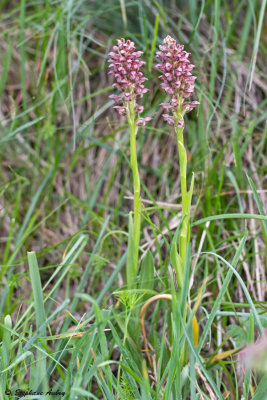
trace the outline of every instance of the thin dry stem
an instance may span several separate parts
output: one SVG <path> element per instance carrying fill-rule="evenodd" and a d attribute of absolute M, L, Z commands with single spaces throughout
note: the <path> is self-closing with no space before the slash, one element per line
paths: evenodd
<path fill-rule="evenodd" d="M 150 356 L 148 348 L 148 342 L 146 334 L 145 327 L 144 318 L 146 310 L 149 306 L 151 304 L 156 301 L 163 299 L 170 300 L 171 302 L 172 298 L 172 295 L 168 294 L 158 294 L 160 295 L 156 295 L 150 298 L 143 306 L 140 313 L 140 319 L 141 329 L 143 334 L 145 347 L 149 363 L 152 369 L 153 367 L 153 361 L 151 357 Z"/>

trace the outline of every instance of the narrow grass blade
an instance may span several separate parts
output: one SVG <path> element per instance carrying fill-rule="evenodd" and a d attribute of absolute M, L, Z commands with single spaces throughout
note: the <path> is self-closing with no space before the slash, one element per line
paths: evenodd
<path fill-rule="evenodd" d="M 226 170 L 226 173 L 229 178 L 235 189 L 238 201 L 240 212 L 243 213 L 244 211 L 244 210 L 240 194 L 240 189 L 234 175 L 230 170 Z M 242 178 L 241 176 L 240 180 Z M 242 182 L 242 180 L 239 181 Z"/>
<path fill-rule="evenodd" d="M 252 54 L 251 63 L 251 67 L 249 83 L 249 90 L 251 90 L 254 73 L 255 68 L 256 64 L 258 50 L 260 41 L 260 37 L 262 28 L 263 21 L 264 19 L 265 11 L 267 0 L 263 0 L 261 3 L 261 8 L 260 8 L 258 25 L 257 30 L 256 37 L 254 41 L 254 45 Z"/>
<path fill-rule="evenodd" d="M 27 358 L 27 357 L 32 356 L 32 353 L 29 351 L 26 352 L 22 354 L 12 363 L 5 369 L 1 371 L 0 372 L 4 373 L 5 372 L 10 370 L 11 369 L 12 369 Z"/>
<path fill-rule="evenodd" d="M 97 252 L 104 235 L 104 233 L 108 225 L 109 219 L 108 217 L 103 225 L 100 233 L 92 252 L 89 260 L 86 266 L 80 282 L 76 291 L 82 293 L 85 285 L 87 281 L 94 258 L 94 257 Z M 63 356 L 67 346 L 61 346 L 59 342 L 58 346 L 55 346 L 55 352 L 58 352 L 57 361 L 59 361 Z M 73 315 L 77 307 L 79 300 L 77 297 L 74 297 L 71 303 L 70 311 Z M 70 323 L 71 319 L 70 317 L 66 318 L 62 327 L 62 333 L 66 332 Z M 51 364 L 48 369 L 48 374 L 49 376 L 54 372 L 55 366 Z M 119 268 L 114 271 L 112 275 L 115 280 L 114 276 L 117 276 Z M 87 317 L 87 318 L 94 313 L 92 309 Z M 103 296 L 99 300 L 100 294 L 97 300 L 99 304 Z M 123 260 L 124 262 L 120 266 L 121 269 L 125 261 L 125 257 Z M 109 284 L 111 285 L 111 280 L 109 280 Z M 104 292 L 102 290 L 101 294 Z"/>
<path fill-rule="evenodd" d="M 127 253 L 125 253 L 120 260 L 116 268 L 115 269 L 112 273 L 110 277 L 107 281 L 105 286 L 101 292 L 100 293 L 96 300 L 96 304 L 98 304 L 99 305 L 107 293 L 110 289 L 114 281 L 115 280 L 122 269 L 126 262 Z M 91 314 L 92 315 L 93 312 L 92 311 L 88 314 L 88 318 Z"/>
<path fill-rule="evenodd" d="M 219 35 L 220 13 L 221 1 L 219 0 L 215 0 L 214 3 L 214 14 L 213 35 L 212 53 L 211 58 L 211 70 L 210 85 L 209 90 L 210 98 L 212 99 L 214 98 L 215 82 L 217 75 L 217 71 L 218 59 L 217 61 L 218 53 L 218 45 Z"/>
<path fill-rule="evenodd" d="M 266 215 L 250 214 L 245 214 L 233 213 L 231 214 L 223 214 L 215 215 L 203 218 L 192 223 L 192 226 L 196 226 L 206 222 L 211 221 L 225 219 L 255 219 L 260 220 L 267 221 L 267 217 Z"/>
<path fill-rule="evenodd" d="M 227 289 L 232 278 L 233 272 L 232 268 L 228 272 L 216 299 L 214 303 L 213 307 L 211 311 L 207 322 L 204 328 L 202 335 L 201 335 L 197 349 L 198 353 L 200 352 L 203 345 L 205 341 L 211 326 L 218 310 L 223 297 Z M 235 268 L 237 264 L 240 257 L 242 251 L 245 245 L 246 240 L 247 236 L 243 237 L 239 245 L 231 265 Z"/>
<path fill-rule="evenodd" d="M 226 264 L 232 271 L 239 281 L 239 282 L 243 289 L 245 295 L 247 299 L 251 309 L 252 313 L 254 317 L 255 321 L 260 333 L 263 334 L 264 330 L 261 322 L 253 302 L 249 293 L 244 282 L 241 277 L 231 264 L 227 262 L 224 258 L 217 254 L 212 252 L 205 252 L 201 254 L 208 254 L 213 255 L 218 258 Z"/>
<path fill-rule="evenodd" d="M 154 28 L 154 32 L 153 36 L 152 43 L 150 51 L 150 55 L 148 63 L 148 69 L 149 75 L 151 74 L 153 59 L 154 59 L 154 55 L 156 44 L 157 37 L 158 31 L 158 27 L 159 17 L 160 16 L 156 15 Z"/>
<path fill-rule="evenodd" d="M 45 314 L 41 283 L 39 269 L 37 260 L 35 252 L 28 252 L 28 257 L 29 269 L 31 281 L 33 292 L 34 302 L 36 314 L 36 318 L 37 328 L 39 328 L 44 324 L 46 319 Z M 45 327 L 41 333 L 42 333 L 45 337 L 46 331 Z"/>
<path fill-rule="evenodd" d="M 257 205 L 259 211 L 262 216 L 266 216 L 266 214 L 263 208 L 263 206 L 254 183 L 251 178 L 247 175 L 247 178 L 251 188 L 253 192 L 254 198 Z M 263 220 L 265 221 L 262 221 L 262 224 L 265 236 L 267 239 L 267 220 Z"/>
<path fill-rule="evenodd" d="M 8 366 L 11 350 L 11 337 L 12 321 L 10 315 L 7 315 L 4 320 L 4 328 L 3 337 L 2 352 L 4 367 L 6 367 Z"/>
<path fill-rule="evenodd" d="M 250 370 L 247 370 L 245 373 L 243 385 L 243 388 L 244 400 L 248 400 L 249 398 L 250 387 L 252 374 Z M 252 314 L 250 314 L 249 325 L 249 343 L 253 343 L 254 341 L 254 337 L 255 327 L 254 320 Z"/>
<path fill-rule="evenodd" d="M 4 320 L 3 331 L 2 346 L 0 346 L 0 370 L 4 370 L 9 367 L 8 366 L 12 348 L 11 338 L 12 322 L 10 315 L 7 315 Z M 1 374 L 0 377 L 0 395 L 1 397 L 1 391 L 2 389 L 4 394 L 4 392 L 3 388 L 6 387 L 6 383 L 8 380 L 8 376 L 5 374 Z M 3 397 L 1 398 L 1 400 L 5 398 Z"/>
<path fill-rule="evenodd" d="M 90 392 L 88 392 L 88 391 L 78 387 L 72 387 L 71 389 L 72 393 L 74 393 L 85 397 L 86 398 L 91 398 L 95 400 L 100 400 L 97 397 Z M 75 396 L 74 397 L 75 399 Z"/>
<path fill-rule="evenodd" d="M 24 219 L 22 225 L 16 238 L 16 244 L 19 242 L 22 237 L 29 222 L 33 212 L 41 195 L 47 186 L 48 183 L 53 175 L 54 171 L 54 167 L 52 167 L 48 172 L 44 178 L 35 194 L 32 199 L 32 201 L 28 209 Z"/>
<path fill-rule="evenodd" d="M 232 146 L 233 148 L 235 162 L 235 166 L 238 184 L 242 189 L 243 183 L 243 174 L 241 150 L 241 142 L 240 133 L 237 121 L 237 117 L 238 116 L 234 115 L 232 120 L 233 132 Z M 241 212 L 243 211 L 240 208 Z"/>
<path fill-rule="evenodd" d="M 7 51 L 5 55 L 2 60 L 2 68 L 3 68 L 0 81 L 0 98 L 1 98 L 3 91 L 5 87 L 6 79 L 7 81 L 8 72 L 10 64 L 11 57 L 12 53 L 12 46 L 11 44 L 9 35 L 8 34 L 7 41 Z"/>
<path fill-rule="evenodd" d="M 29 269 L 32 287 L 33 292 L 34 304 L 36 316 L 36 320 L 37 330 L 39 327 L 41 336 L 46 336 L 46 332 L 45 323 L 46 319 L 43 299 L 43 295 L 40 276 L 38 264 L 35 252 L 28 252 L 28 257 Z M 35 381 L 37 388 L 39 385 L 45 389 L 48 388 L 46 380 L 46 361 L 43 355 L 40 351 L 37 351 L 37 364 L 35 372 Z M 43 325 L 44 325 L 44 328 L 40 329 Z"/>
<path fill-rule="evenodd" d="M 19 19 L 20 25 L 20 44 L 19 48 L 20 54 L 20 68 L 21 84 L 21 88 L 23 96 L 23 103 L 24 109 L 26 109 L 27 103 L 26 98 L 27 100 L 26 83 L 26 77 L 25 64 L 26 66 L 25 57 L 25 16 L 26 4 L 26 0 L 20 0 L 20 15 Z"/>
<path fill-rule="evenodd" d="M 29 349 L 34 343 L 35 341 L 46 328 L 46 327 L 50 322 L 54 320 L 57 315 L 63 310 L 64 310 L 67 305 L 68 303 L 69 305 L 69 299 L 66 299 L 51 315 L 51 316 L 47 318 L 43 324 L 39 327 L 35 333 L 23 348 L 23 351 L 25 351 Z M 47 339 L 50 337 L 42 337 L 42 339 Z"/>
<path fill-rule="evenodd" d="M 43 288 L 44 290 L 51 285 L 51 281 L 56 278 L 56 280 L 54 284 L 49 292 L 45 297 L 45 302 L 53 296 L 62 281 L 68 272 L 72 265 L 79 256 L 83 250 L 89 238 L 85 235 L 81 235 L 75 242 L 66 254 L 62 262 L 56 269 L 47 281 Z M 21 317 L 18 321 L 16 325 L 17 330 L 25 320 L 26 316 L 31 312 L 33 304 L 31 304 L 26 311 Z"/>
<path fill-rule="evenodd" d="M 163 24 L 164 32 L 165 34 L 167 31 L 167 22 L 165 13 L 163 8 L 157 0 L 153 0 L 153 1 L 157 8 L 161 16 Z"/>
<path fill-rule="evenodd" d="M 193 341 L 192 341 L 185 325 L 182 316 L 181 311 L 182 310 L 178 309 L 180 316 L 181 321 L 184 331 L 186 337 L 191 351 L 196 359 L 197 363 L 201 369 L 207 380 L 211 386 L 218 399 L 223 400 L 223 396 L 218 390 L 218 388 L 216 384 L 205 367 L 196 349 L 195 349 Z"/>
<path fill-rule="evenodd" d="M 14 136 L 19 133 L 27 129 L 28 128 L 37 124 L 44 119 L 44 117 L 40 117 L 32 121 L 25 123 L 27 124 L 22 125 L 13 131 L 11 131 L 4 137 L 0 140 L 0 145 L 7 142 L 11 140 L 14 140 Z"/>

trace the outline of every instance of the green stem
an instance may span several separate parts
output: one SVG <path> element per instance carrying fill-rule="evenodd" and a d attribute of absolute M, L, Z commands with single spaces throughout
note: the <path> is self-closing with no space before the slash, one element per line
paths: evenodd
<path fill-rule="evenodd" d="M 180 173 L 181 186 L 182 202 L 182 217 L 183 221 L 179 241 L 179 252 L 181 257 L 182 263 L 182 269 L 184 269 L 185 260 L 186 252 L 186 248 L 188 241 L 189 219 L 188 210 L 188 206 L 187 201 L 188 203 L 187 184 L 187 158 L 186 151 L 184 146 L 183 137 L 183 128 L 175 128 L 177 138 L 178 146 L 179 159 Z"/>
<path fill-rule="evenodd" d="M 184 144 L 183 132 L 184 128 L 175 128 L 177 138 L 179 158 L 180 170 L 181 187 L 182 199 L 182 225 L 179 240 L 179 251 L 181 259 L 182 269 L 184 271 L 186 252 L 186 247 L 189 241 L 190 237 L 190 231 L 189 222 L 190 210 L 192 194 L 194 179 L 192 178 L 191 186 L 188 194 L 187 191 L 187 183 L 186 179 L 187 165 L 187 156 Z M 177 118 L 176 123 L 184 117 L 179 113 L 176 118 Z"/>
<path fill-rule="evenodd" d="M 187 182 L 186 178 L 187 162 L 186 150 L 185 150 L 183 138 L 183 129 L 185 128 L 175 128 L 177 138 L 178 146 L 179 159 L 180 173 L 181 184 L 182 202 L 182 216 L 183 218 L 186 214 L 187 198 Z"/>
<path fill-rule="evenodd" d="M 134 196 L 134 242 L 134 257 L 135 275 L 138 271 L 138 262 L 139 250 L 140 236 L 141 214 L 140 184 L 139 174 L 138 169 L 137 155 L 136 148 L 136 143 L 137 127 L 135 119 L 135 105 L 134 101 L 128 102 L 127 111 L 127 117 L 130 130 L 130 151 L 131 167 L 133 176 Z"/>

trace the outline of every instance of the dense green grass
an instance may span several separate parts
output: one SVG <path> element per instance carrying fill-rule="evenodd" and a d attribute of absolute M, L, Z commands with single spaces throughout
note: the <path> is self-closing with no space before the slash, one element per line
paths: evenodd
<path fill-rule="evenodd" d="M 46 396 L 33 398 L 64 399 L 227 399 L 261 400 L 266 398 L 267 382 L 262 363 L 254 370 L 245 370 L 236 353 L 223 353 L 235 349 L 238 353 L 246 344 L 255 342 L 267 326 L 266 301 L 266 254 L 267 232 L 266 201 L 266 153 L 267 147 L 266 112 L 266 28 L 264 24 L 266 1 L 166 1 L 98 1 L 1 0 L 0 5 L 1 46 L 0 79 L 1 234 L 0 307 L 1 316 L 0 399 L 8 399 L 4 389 L 16 390 L 66 392 L 65 396 Z M 191 52 L 196 69 L 196 97 L 202 104 L 187 116 L 185 138 L 189 161 L 188 177 L 195 171 L 195 186 L 192 211 L 192 247 L 188 248 L 186 268 L 180 302 L 161 300 L 148 307 L 144 320 L 154 366 L 148 365 L 138 313 L 150 296 L 160 293 L 174 294 L 176 290 L 170 266 L 171 243 L 177 239 L 180 220 L 179 164 L 175 137 L 161 119 L 159 104 L 166 99 L 158 84 L 158 73 L 154 67 L 156 49 L 167 33 L 171 34 Z M 139 291 L 126 291 L 125 268 L 127 255 L 128 215 L 132 208 L 132 180 L 129 158 L 129 131 L 125 122 L 111 107 L 112 78 L 107 75 L 107 55 L 116 38 L 129 37 L 143 53 L 147 63 L 143 70 L 149 81 L 150 92 L 144 97 L 145 115 L 154 115 L 153 122 L 139 130 L 137 141 L 143 208 L 141 243 L 142 262 L 138 282 Z M 195 314 L 200 329 L 198 346 L 194 347 L 192 323 Z M 182 354 L 186 342 L 187 354 Z M 184 357 L 185 367 L 179 362 Z"/>

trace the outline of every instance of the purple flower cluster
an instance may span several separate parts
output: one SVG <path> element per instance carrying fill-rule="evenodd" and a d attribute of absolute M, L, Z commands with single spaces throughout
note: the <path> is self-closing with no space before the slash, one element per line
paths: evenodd
<path fill-rule="evenodd" d="M 191 72 L 195 66 L 189 62 L 190 53 L 184 51 L 184 46 L 176 43 L 175 39 L 169 36 L 164 39 L 163 45 L 158 47 L 161 49 L 156 54 L 161 63 L 156 66 L 163 74 L 159 77 L 163 81 L 161 85 L 165 92 L 170 95 L 170 102 L 160 104 L 166 112 L 163 115 L 164 120 L 170 125 L 174 125 L 179 128 L 184 127 L 183 117 L 185 113 L 189 112 L 195 108 L 199 103 L 198 101 L 184 101 L 194 93 L 194 83 L 196 78 Z M 140 69 L 146 62 L 139 60 L 143 52 L 139 51 L 135 51 L 135 45 L 133 41 L 123 39 L 117 40 L 117 45 L 113 47 L 113 51 L 109 53 L 109 74 L 113 75 L 116 81 L 112 86 L 118 89 L 121 93 L 119 96 L 114 94 L 108 97 L 113 99 L 116 104 L 114 108 L 118 111 L 120 115 L 126 115 L 128 110 L 134 110 L 134 114 L 141 114 L 145 108 L 135 102 L 139 96 L 141 99 L 148 90 L 143 86 L 146 79 Z M 151 117 L 140 118 L 135 121 L 137 125 L 144 125 L 151 120 Z"/>
<path fill-rule="evenodd" d="M 184 46 L 176 43 L 175 39 L 168 36 L 164 40 L 163 45 L 159 46 L 160 51 L 156 53 L 158 58 L 162 63 L 156 66 L 163 74 L 159 77 L 163 81 L 161 85 L 165 92 L 171 96 L 170 103 L 161 103 L 162 107 L 168 112 L 173 112 L 173 117 L 168 114 L 163 114 L 163 117 L 166 122 L 171 125 L 177 125 L 177 127 L 184 127 L 183 119 L 181 119 L 185 113 L 190 111 L 198 105 L 199 101 L 184 102 L 184 100 L 192 95 L 194 91 L 194 84 L 196 77 L 190 74 L 194 67 L 194 65 L 190 64 L 189 57 L 190 53 L 184 51 Z M 177 121 L 178 115 L 180 117 Z"/>
<path fill-rule="evenodd" d="M 113 51 L 109 53 L 109 58 L 108 62 L 110 63 L 109 67 L 110 69 L 109 73 L 115 77 L 116 81 L 113 86 L 123 93 L 120 95 L 112 95 L 108 97 L 112 98 L 118 105 L 113 107 L 122 115 L 126 115 L 127 103 L 134 101 L 134 109 L 137 114 L 143 113 L 144 107 L 137 104 L 136 101 L 137 97 L 142 98 L 144 94 L 149 91 L 142 84 L 148 79 L 143 76 L 143 73 L 139 70 L 146 62 L 139 60 L 143 52 L 139 51 L 135 51 L 135 46 L 133 41 L 123 39 L 117 40 L 117 45 L 113 47 Z M 150 116 L 145 118 L 140 118 L 137 122 L 138 125 L 144 125 L 151 120 Z"/>

